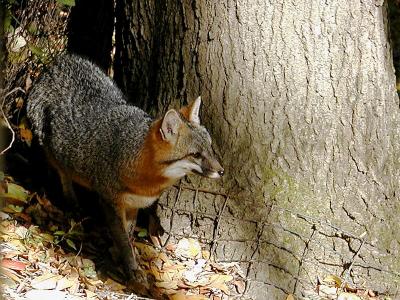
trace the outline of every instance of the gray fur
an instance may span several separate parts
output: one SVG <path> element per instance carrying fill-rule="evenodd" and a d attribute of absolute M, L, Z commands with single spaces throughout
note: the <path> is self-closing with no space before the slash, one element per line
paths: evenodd
<path fill-rule="evenodd" d="M 127 104 L 122 93 L 111 80 L 97 67 L 88 61 L 77 56 L 71 55 L 63 55 L 55 60 L 53 64 L 34 85 L 29 95 L 27 110 L 29 119 L 32 123 L 34 133 L 45 150 L 50 154 L 67 169 L 89 180 L 93 188 L 99 192 L 112 196 L 112 192 L 121 188 L 117 179 L 121 167 L 134 160 L 142 145 L 151 124 L 152 120 L 148 114 L 136 107 Z"/>

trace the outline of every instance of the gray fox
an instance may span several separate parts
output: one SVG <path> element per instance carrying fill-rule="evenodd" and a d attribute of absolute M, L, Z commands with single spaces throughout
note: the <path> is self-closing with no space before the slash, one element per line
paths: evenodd
<path fill-rule="evenodd" d="M 173 109 L 167 111 L 163 117 L 155 120 L 139 108 L 127 104 L 123 95 L 110 78 L 91 62 L 75 55 L 64 54 L 56 59 L 32 87 L 28 97 L 27 114 L 32 124 L 34 134 L 46 154 L 47 159 L 59 174 L 65 198 L 76 199 L 72 184 L 74 182 L 98 193 L 105 200 L 101 201 L 106 211 L 107 221 L 116 246 L 120 253 L 125 273 L 130 280 L 135 280 L 138 268 L 132 248 L 132 240 L 138 209 L 150 206 L 160 196 L 161 192 L 189 173 L 194 173 L 211 178 L 219 178 L 225 173 L 212 151 L 210 134 L 199 122 L 200 97 L 178 111 Z"/>

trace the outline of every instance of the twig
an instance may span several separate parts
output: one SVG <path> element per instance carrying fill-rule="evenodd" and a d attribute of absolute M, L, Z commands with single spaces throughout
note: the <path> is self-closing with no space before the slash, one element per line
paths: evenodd
<path fill-rule="evenodd" d="M 210 253 L 213 253 L 215 256 L 215 251 L 217 239 L 217 235 L 219 235 L 220 220 L 223 213 L 226 207 L 229 196 L 226 196 L 225 200 L 221 209 L 216 219 L 216 224 L 215 229 L 213 233 L 213 237 Z"/>
<path fill-rule="evenodd" d="M 75 259 L 80 255 L 82 250 L 83 244 L 84 243 L 80 242 L 80 246 L 79 250 L 76 255 L 75 258 Z"/>
<path fill-rule="evenodd" d="M 194 203 L 193 201 L 194 213 L 193 213 L 195 220 L 196 223 L 197 221 L 197 216 L 198 216 L 197 212 L 197 208 L 196 204 L 198 199 L 198 189 L 196 189 L 195 192 Z"/>
<path fill-rule="evenodd" d="M 176 204 L 180 197 L 181 191 L 182 191 L 181 184 L 178 187 L 178 193 L 175 199 L 175 201 L 173 206 L 175 209 Z M 173 221 L 174 219 L 174 214 L 175 210 L 174 209 L 170 210 L 172 211 L 170 223 L 170 232 L 172 232 Z M 163 246 L 164 249 L 166 245 L 167 245 L 170 239 L 172 234 L 170 233 Z"/>
<path fill-rule="evenodd" d="M 10 124 L 7 117 L 4 112 L 3 108 L 5 103 L 6 98 L 17 91 L 22 91 L 24 94 L 25 92 L 22 88 L 18 87 L 14 89 L 6 94 L 3 98 L 1 109 L 1 112 L 3 117 L 5 121 L 7 126 L 11 132 L 12 133 L 12 137 L 11 141 L 7 147 L 2 151 L 1 150 L 0 155 L 2 155 L 11 148 L 15 140 L 15 133 Z"/>
<path fill-rule="evenodd" d="M 15 88 L 9 92 L 5 95 L 3 101 L 2 106 L 4 105 L 5 99 L 6 98 L 17 91 L 20 91 L 24 93 L 25 95 L 25 91 L 20 87 L 17 87 Z"/>
<path fill-rule="evenodd" d="M 194 188 L 189 186 L 183 185 L 180 184 L 179 186 L 175 185 L 172 185 L 176 188 L 186 189 L 190 190 L 195 191 L 206 193 L 228 197 L 228 195 L 224 193 L 216 191 L 212 191 L 204 188 Z"/>
<path fill-rule="evenodd" d="M 16 290 L 16 293 L 19 294 L 20 294 L 23 289 L 24 289 L 27 284 L 28 280 L 28 277 L 25 277 L 23 281 L 20 284 Z"/>

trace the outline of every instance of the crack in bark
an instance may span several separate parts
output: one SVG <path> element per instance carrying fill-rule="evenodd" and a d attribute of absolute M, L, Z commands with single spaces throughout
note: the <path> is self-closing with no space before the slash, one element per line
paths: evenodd
<path fill-rule="evenodd" d="M 350 276 L 355 260 L 359 255 L 362 248 L 364 246 L 365 240 L 364 240 L 359 247 L 357 251 L 354 255 L 348 268 L 343 270 L 341 275 L 344 279 L 343 283 L 342 284 L 342 288 L 343 288 L 346 281 L 348 281 L 348 277 Z M 348 243 L 349 247 L 350 249 L 350 243 Z M 352 251 L 352 249 L 349 250 Z M 345 265 L 344 267 L 346 267 Z"/>
<path fill-rule="evenodd" d="M 361 227 L 363 227 L 367 232 L 367 229 L 365 225 L 359 222 L 355 216 L 351 214 L 351 212 L 346 209 L 344 205 L 344 204 L 343 202 L 342 209 L 351 220 L 355 223 Z"/>
<path fill-rule="evenodd" d="M 305 243 L 305 247 L 304 247 L 302 255 L 300 261 L 298 269 L 297 278 L 301 277 L 300 276 L 300 274 L 304 260 L 307 254 L 309 249 L 309 245 L 316 231 L 316 227 L 314 226 L 313 225 L 313 230 L 309 238 Z M 297 285 L 298 283 L 298 279 L 296 279 L 293 289 L 293 294 L 296 294 Z"/>
<path fill-rule="evenodd" d="M 310 223 L 311 224 L 319 224 L 322 226 L 327 226 L 344 235 L 360 241 L 361 241 L 362 243 L 363 239 L 356 235 L 347 231 L 347 230 L 341 228 L 331 223 L 315 217 L 305 215 L 301 213 L 298 213 L 286 208 L 276 206 L 279 210 L 286 211 Z M 366 242 L 369 245 L 375 248 L 375 246 L 370 243 Z"/>

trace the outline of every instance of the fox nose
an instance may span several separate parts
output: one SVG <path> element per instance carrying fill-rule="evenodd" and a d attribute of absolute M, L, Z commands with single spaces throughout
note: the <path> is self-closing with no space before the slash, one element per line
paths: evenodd
<path fill-rule="evenodd" d="M 224 169 L 222 169 L 218 171 L 218 174 L 222 177 L 224 174 Z"/>

